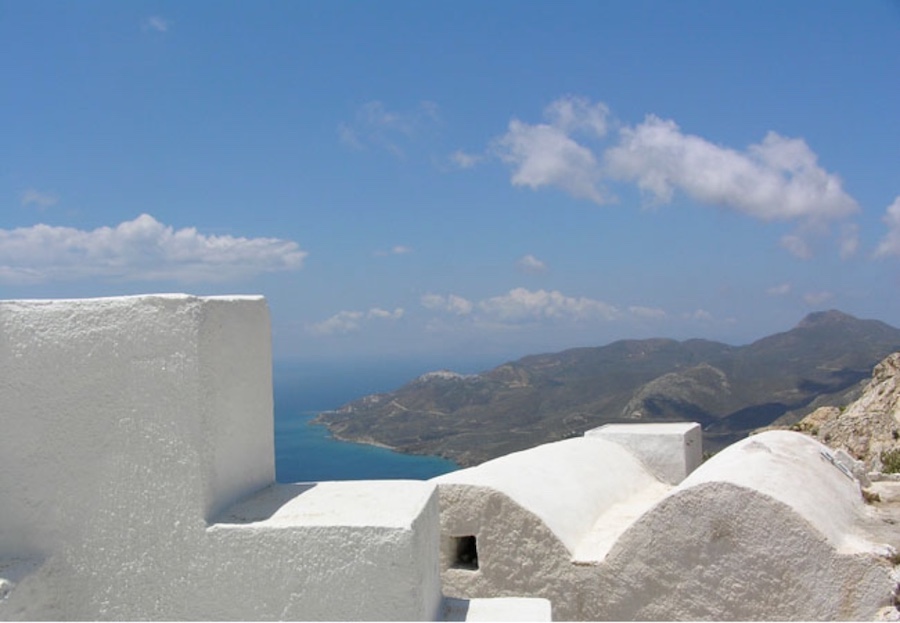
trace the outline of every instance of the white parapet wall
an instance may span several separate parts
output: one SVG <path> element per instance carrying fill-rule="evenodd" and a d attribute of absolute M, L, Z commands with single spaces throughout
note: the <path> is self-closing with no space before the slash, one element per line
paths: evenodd
<path fill-rule="evenodd" d="M 438 501 L 434 486 L 423 481 L 394 481 L 329 482 L 272 486 L 227 510 L 207 531 L 210 573 L 199 581 L 216 599 L 207 604 L 205 614 L 217 619 L 234 618 L 235 614 L 248 621 L 276 617 L 285 620 L 433 620 L 441 614 L 441 588 L 436 547 L 439 531 Z M 225 586 L 240 587 L 228 595 L 221 594 Z"/>
<path fill-rule="evenodd" d="M 0 620 L 432 620 L 448 613 L 493 611 L 490 604 L 442 601 L 438 554 L 439 517 L 436 485 L 419 481 L 275 484 L 269 312 L 262 297 L 197 297 L 185 295 L 149 295 L 108 299 L 0 302 Z M 544 600 L 518 600 L 508 608 L 496 601 L 494 611 L 529 613 L 539 621 L 550 608 Z"/>
<path fill-rule="evenodd" d="M 665 482 L 675 485 L 683 480 L 702 463 L 702 431 L 699 424 L 688 422 L 680 423 L 626 424 L 608 424 L 585 432 L 585 437 L 597 437 L 611 440 L 625 447 L 649 467 L 656 476 Z"/>
<path fill-rule="evenodd" d="M 3 433 L 0 437 L 0 492 L 0 551 L 6 556 L 47 557 L 94 523 L 94 530 L 128 530 L 129 521 L 153 521 L 161 493 L 201 521 L 210 518 L 239 498 L 274 480 L 270 332 L 267 306 L 260 297 L 197 298 L 180 294 L 79 300 L 9 301 L 0 303 L 0 393 Z"/>

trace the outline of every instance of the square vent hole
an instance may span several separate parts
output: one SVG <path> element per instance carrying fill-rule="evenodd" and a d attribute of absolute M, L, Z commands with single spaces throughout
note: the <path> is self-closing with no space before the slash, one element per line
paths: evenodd
<path fill-rule="evenodd" d="M 460 537 L 453 537 L 454 545 L 454 555 L 452 568 L 471 570 L 477 570 L 479 567 L 478 561 L 477 542 L 475 536 L 462 536 Z"/>

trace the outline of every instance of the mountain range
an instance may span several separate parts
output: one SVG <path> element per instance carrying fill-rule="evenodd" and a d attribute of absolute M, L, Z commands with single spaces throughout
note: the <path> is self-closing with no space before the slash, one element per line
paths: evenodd
<path fill-rule="evenodd" d="M 900 349 L 900 330 L 877 320 L 864 320 L 833 310 L 809 314 L 794 328 L 739 347 L 702 339 L 680 341 L 662 338 L 618 341 L 605 346 L 578 348 L 550 354 L 531 355 L 478 374 L 464 375 L 443 371 L 427 373 L 392 392 L 365 396 L 336 410 L 319 414 L 313 422 L 326 425 L 336 438 L 387 446 L 404 453 L 441 455 L 467 467 L 521 449 L 581 434 L 586 430 L 611 422 L 695 421 L 703 425 L 705 450 L 715 451 L 766 425 L 795 423 L 817 406 L 848 403 L 884 356 Z"/>

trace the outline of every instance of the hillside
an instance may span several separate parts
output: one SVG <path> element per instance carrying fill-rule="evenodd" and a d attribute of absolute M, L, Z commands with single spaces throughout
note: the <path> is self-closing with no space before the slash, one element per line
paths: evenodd
<path fill-rule="evenodd" d="M 578 348 L 557 353 L 528 356 L 474 376 L 445 372 L 425 374 L 393 392 L 368 396 L 315 418 L 339 438 L 386 445 L 406 453 L 439 454 L 466 466 L 514 451 L 582 433 L 586 430 L 610 422 L 698 421 L 703 427 L 705 448 L 713 451 L 781 418 L 799 420 L 814 400 L 847 391 L 869 376 L 873 366 L 891 352 L 900 349 L 900 330 L 879 321 L 858 319 L 837 311 L 812 313 L 792 329 L 740 347 L 700 339 L 677 341 L 668 339 L 622 340 L 602 347 Z"/>

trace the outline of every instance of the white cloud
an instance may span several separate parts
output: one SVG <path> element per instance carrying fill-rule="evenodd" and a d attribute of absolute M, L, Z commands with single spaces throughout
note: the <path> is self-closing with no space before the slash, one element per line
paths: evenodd
<path fill-rule="evenodd" d="M 560 129 L 568 134 L 581 132 L 601 138 L 607 134 L 607 119 L 610 113 L 608 108 L 602 101 L 592 105 L 586 98 L 574 96 L 565 96 L 554 101 L 544 110 L 544 115 L 550 122 L 552 126 Z"/>
<path fill-rule="evenodd" d="M 524 288 L 516 288 L 506 294 L 481 301 L 478 305 L 479 309 L 491 317 L 504 322 L 517 322 L 548 319 L 553 320 L 578 320 L 599 319 L 612 320 L 619 316 L 619 311 L 613 306 L 604 302 L 584 297 L 577 298 L 566 296 L 558 291 L 547 291 L 543 290 L 531 291 Z"/>
<path fill-rule="evenodd" d="M 393 311 L 388 311 L 374 306 L 366 312 L 360 311 L 341 311 L 321 322 L 310 325 L 306 329 L 312 334 L 322 336 L 352 333 L 360 330 L 365 320 L 369 319 L 386 320 L 399 320 L 404 314 L 404 310 L 398 307 Z"/>
<path fill-rule="evenodd" d="M 377 307 L 373 307 L 367 313 L 367 317 L 372 318 L 395 320 L 400 319 L 404 314 L 404 310 L 399 307 L 396 308 L 392 311 L 388 311 Z"/>
<path fill-rule="evenodd" d="M 854 223 L 843 224 L 840 230 L 839 245 L 839 254 L 842 259 L 847 259 L 854 256 L 859 246 L 859 227 Z"/>
<path fill-rule="evenodd" d="M 702 309 L 698 309 L 693 312 L 683 314 L 683 317 L 687 319 L 702 322 L 709 322 L 715 320 L 712 314 L 706 310 Z"/>
<path fill-rule="evenodd" d="M 157 32 L 164 33 L 168 32 L 169 24 L 167 20 L 159 16 L 151 16 L 144 21 L 144 30 L 153 30 Z"/>
<path fill-rule="evenodd" d="M 631 314 L 639 318 L 646 319 L 662 319 L 667 317 L 667 313 L 663 310 L 658 308 L 652 308 L 640 306 L 630 306 L 628 309 Z"/>
<path fill-rule="evenodd" d="M 900 196 L 897 196 L 894 201 L 886 210 L 883 221 L 888 227 L 888 232 L 878 245 L 875 252 L 875 257 L 900 256 Z"/>
<path fill-rule="evenodd" d="M 431 310 L 447 312 L 462 316 L 470 314 L 473 310 L 474 306 L 472 302 L 462 297 L 452 294 L 446 296 L 430 293 L 422 296 L 420 300 L 421 304 L 426 308 Z"/>
<path fill-rule="evenodd" d="M 358 139 L 354 130 L 345 124 L 341 123 L 338 127 L 338 136 L 341 143 L 355 150 L 360 150 L 364 148 L 362 142 Z"/>
<path fill-rule="evenodd" d="M 517 268 L 524 273 L 533 274 L 543 273 L 547 271 L 547 267 L 545 263 L 529 253 L 518 260 L 516 264 Z"/>
<path fill-rule="evenodd" d="M 408 254 L 413 252 L 413 248 L 403 245 L 396 245 L 386 250 L 383 249 L 374 251 L 373 255 L 377 257 L 383 257 L 393 255 L 403 255 Z"/>
<path fill-rule="evenodd" d="M 572 138 L 572 133 L 581 132 L 600 138 L 605 133 L 608 110 L 602 103 L 592 105 L 584 98 L 564 97 L 555 101 L 548 106 L 544 113 L 549 123 L 530 125 L 513 118 L 509 123 L 508 132 L 494 141 L 493 150 L 499 158 L 513 167 L 512 184 L 536 189 L 547 186 L 557 187 L 577 198 L 587 199 L 599 204 L 605 203 L 606 199 L 599 185 L 601 174 L 598 162 L 592 151 Z"/>
<path fill-rule="evenodd" d="M 832 299 L 834 297 L 833 293 L 826 291 L 820 291 L 816 292 L 809 292 L 803 295 L 803 299 L 806 304 L 810 306 L 816 307 L 821 305 Z"/>
<path fill-rule="evenodd" d="M 310 332 L 317 335 L 322 335 L 343 334 L 360 330 L 360 323 L 364 316 L 363 312 L 355 311 L 341 311 L 336 314 L 321 322 L 313 324 L 309 328 Z"/>
<path fill-rule="evenodd" d="M 770 296 L 783 296 L 789 294 L 792 290 L 792 285 L 787 282 L 771 287 L 767 289 L 766 293 Z"/>
<path fill-rule="evenodd" d="M 636 182 L 641 190 L 648 193 L 658 202 L 670 202 L 676 189 L 703 203 L 726 207 L 763 220 L 809 219 L 814 221 L 845 218 L 860 210 L 856 201 L 842 190 L 841 179 L 817 166 L 817 157 L 802 139 L 790 139 L 770 131 L 760 144 L 751 145 L 744 153 L 716 145 L 698 136 L 684 134 L 674 122 L 650 115 L 638 127 L 621 129 L 620 143 L 606 152 L 605 159 L 610 174 L 617 178 Z"/>
<path fill-rule="evenodd" d="M 808 259 L 812 257 L 812 251 L 807 241 L 801 236 L 794 234 L 790 234 L 782 237 L 780 241 L 781 246 L 794 256 L 801 259 Z"/>
<path fill-rule="evenodd" d="M 840 177 L 819 167 L 817 156 L 801 138 L 789 138 L 770 131 L 761 142 L 739 150 L 718 145 L 698 136 L 683 133 L 676 123 L 649 114 L 641 124 L 621 127 L 616 143 L 604 151 L 586 141 L 605 138 L 610 114 L 605 104 L 567 95 L 552 102 L 544 111 L 545 123 L 529 124 L 515 118 L 510 121 L 506 133 L 493 141 L 490 153 L 511 166 L 511 184 L 535 189 L 557 187 L 574 197 L 602 204 L 611 200 L 602 184 L 608 179 L 634 183 L 655 203 L 668 203 L 679 192 L 700 203 L 729 209 L 764 221 L 801 221 L 803 233 L 821 235 L 827 231 L 826 223 L 846 219 L 860 210 L 856 201 L 843 190 Z M 859 244 L 855 225 L 848 224 L 839 231 L 838 248 L 842 258 L 853 256 Z M 781 240 L 787 251 L 804 258 L 812 256 L 809 242 L 795 233 Z"/>
<path fill-rule="evenodd" d="M 459 168 L 464 169 L 472 168 L 483 160 L 483 156 L 475 154 L 470 154 L 458 149 L 450 155 L 450 159 L 453 164 Z"/>
<path fill-rule="evenodd" d="M 23 283 L 99 278 L 121 280 L 227 281 L 267 272 L 300 269 L 307 254 L 295 242 L 273 238 L 246 238 L 200 234 L 194 227 L 176 230 L 157 221 L 151 216 L 143 214 L 131 221 L 125 221 L 114 227 L 101 227 L 90 231 L 39 224 L 31 227 L 0 231 L 0 281 Z"/>
<path fill-rule="evenodd" d="M 374 100 L 365 103 L 358 108 L 352 122 L 339 124 L 338 129 L 339 140 L 344 144 L 358 150 L 367 147 L 376 147 L 384 149 L 399 157 L 405 156 L 404 146 L 440 120 L 438 105 L 429 101 L 423 101 L 412 111 L 403 113 L 388 110 L 382 102 Z"/>
<path fill-rule="evenodd" d="M 499 330 L 510 329 L 513 325 L 544 321 L 554 322 L 571 321 L 612 320 L 620 317 L 620 311 L 613 305 L 592 298 L 567 296 L 556 290 L 552 291 L 540 290 L 532 291 L 525 288 L 515 288 L 505 294 L 481 300 L 475 303 L 460 296 L 454 295 L 425 294 L 419 301 L 427 309 L 467 318 L 480 327 Z"/>
<path fill-rule="evenodd" d="M 56 194 L 49 192 L 45 192 L 34 189 L 28 189 L 20 193 L 20 205 L 24 207 L 35 207 L 40 210 L 43 210 L 57 204 L 59 199 Z"/>

